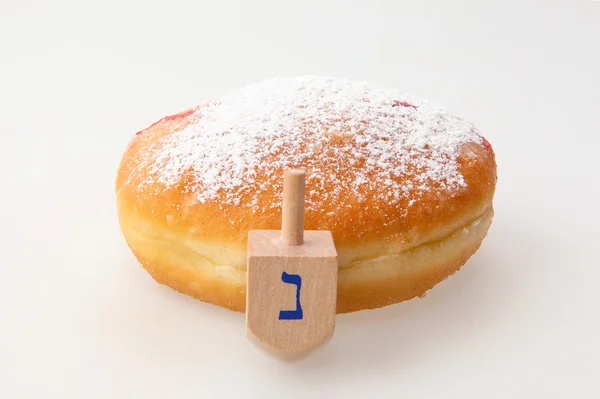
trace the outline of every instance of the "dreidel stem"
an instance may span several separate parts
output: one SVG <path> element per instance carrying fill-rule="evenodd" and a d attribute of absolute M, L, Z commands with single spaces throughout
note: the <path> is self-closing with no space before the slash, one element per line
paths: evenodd
<path fill-rule="evenodd" d="M 305 171 L 300 169 L 292 169 L 284 172 L 283 191 L 282 216 L 282 228 L 281 237 L 282 241 L 292 246 L 298 246 L 304 244 L 304 213 L 305 191 Z"/>

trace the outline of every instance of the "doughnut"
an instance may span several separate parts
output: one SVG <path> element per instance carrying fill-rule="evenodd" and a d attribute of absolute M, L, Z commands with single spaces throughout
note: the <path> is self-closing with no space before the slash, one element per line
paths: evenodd
<path fill-rule="evenodd" d="M 244 312 L 248 231 L 281 229 L 282 178 L 286 169 L 299 168 L 306 170 L 305 230 L 330 230 L 338 255 L 337 313 L 344 313 L 378 308 L 425 295 L 427 291 L 459 270 L 477 250 L 486 236 L 494 214 L 493 201 L 497 178 L 495 154 L 490 144 L 471 123 L 433 103 L 371 83 L 323 76 L 276 77 L 242 87 L 214 100 L 207 101 L 175 115 L 165 117 L 132 136 L 119 163 L 116 180 L 116 199 L 119 225 L 127 245 L 139 263 L 155 281 L 194 298 L 235 311 Z"/>

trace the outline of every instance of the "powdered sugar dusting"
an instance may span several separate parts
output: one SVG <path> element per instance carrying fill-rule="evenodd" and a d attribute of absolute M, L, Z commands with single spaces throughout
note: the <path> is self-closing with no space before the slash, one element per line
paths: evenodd
<path fill-rule="evenodd" d="M 359 202 L 361 196 L 377 197 L 389 202 L 408 200 L 409 207 L 423 193 L 435 189 L 450 192 L 459 190 L 466 185 L 458 169 L 457 158 L 461 146 L 467 142 L 483 142 L 473 125 L 435 105 L 414 99 L 397 92 L 366 83 L 326 77 L 307 76 L 305 77 L 272 79 L 237 90 L 215 102 L 197 108 L 197 122 L 156 142 L 144 155 L 142 161 L 150 172 L 141 184 L 157 184 L 168 188 L 181 183 L 182 174 L 191 176 L 185 190 L 193 193 L 196 201 L 203 202 L 219 199 L 223 204 L 253 207 L 256 211 L 261 193 L 281 182 L 283 169 L 302 166 L 307 172 L 307 211 L 325 202 L 341 200 L 339 187 L 351 187 Z"/>

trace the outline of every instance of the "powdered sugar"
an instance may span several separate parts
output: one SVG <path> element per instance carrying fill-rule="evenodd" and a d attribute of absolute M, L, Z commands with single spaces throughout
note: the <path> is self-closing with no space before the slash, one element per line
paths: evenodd
<path fill-rule="evenodd" d="M 281 182 L 283 169 L 302 166 L 307 172 L 307 210 L 325 201 L 338 201 L 341 187 L 351 188 L 358 201 L 367 196 L 389 201 L 409 200 L 410 205 L 423 193 L 434 188 L 448 192 L 460 190 L 465 184 L 457 166 L 458 149 L 467 142 L 482 142 L 473 125 L 435 105 L 414 99 L 400 93 L 363 82 L 355 82 L 342 79 L 308 76 L 293 78 L 276 78 L 242 88 L 212 103 L 199 107 L 195 112 L 198 122 L 162 138 L 147 150 L 143 158 L 149 172 L 142 184 L 157 184 L 167 188 L 180 184 L 183 174 L 189 177 L 185 190 L 193 193 L 196 201 L 205 202 L 219 198 L 222 204 L 257 207 L 262 192 Z"/>

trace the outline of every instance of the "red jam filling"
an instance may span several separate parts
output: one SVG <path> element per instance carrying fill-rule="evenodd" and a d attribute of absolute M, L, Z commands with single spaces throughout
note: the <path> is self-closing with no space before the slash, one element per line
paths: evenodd
<path fill-rule="evenodd" d="M 482 136 L 483 141 L 483 145 L 484 147 L 491 156 L 493 156 L 495 155 L 492 147 L 490 143 L 483 137 Z"/>
<path fill-rule="evenodd" d="M 159 122 L 164 121 L 170 121 L 179 119 L 184 118 L 190 115 L 194 112 L 194 109 L 193 108 L 182 112 L 162 118 Z"/>
<path fill-rule="evenodd" d="M 404 101 L 400 101 L 396 100 L 393 104 L 392 107 L 402 106 L 403 107 L 413 107 L 411 108 L 417 109 L 417 106 L 414 105 Z"/>
<path fill-rule="evenodd" d="M 159 123 L 164 122 L 166 122 L 180 119 L 184 118 L 192 114 L 195 110 L 192 108 L 173 115 L 168 116 L 164 117 L 158 121 L 149 126 L 148 128 L 143 130 L 136 133 L 136 135 L 139 135 L 143 133 L 143 132 Z"/>

